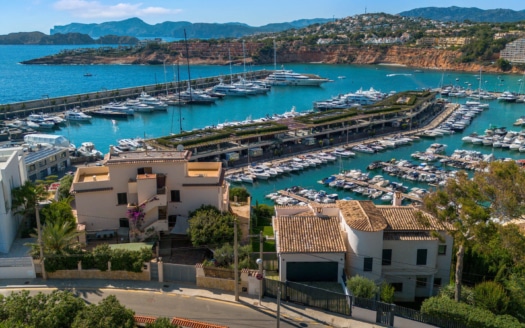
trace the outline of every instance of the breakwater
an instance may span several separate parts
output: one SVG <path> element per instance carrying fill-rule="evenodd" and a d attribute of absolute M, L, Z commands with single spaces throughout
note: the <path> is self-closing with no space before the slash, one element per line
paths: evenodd
<path fill-rule="evenodd" d="M 5 104 L 0 104 L 0 114 L 4 118 L 25 117 L 32 113 L 54 113 L 77 107 L 82 109 L 125 100 L 128 98 L 137 98 L 142 92 L 146 92 L 152 95 L 157 95 L 169 93 L 176 93 L 180 91 L 186 90 L 189 84 L 189 80 L 180 80 L 182 81 L 151 84 L 132 87 L 113 89 L 104 89 L 94 92 L 75 94 L 59 97 L 50 97 L 44 94 L 41 99 Z M 218 84 L 218 79 L 222 76 L 211 76 L 209 77 L 192 79 L 191 84 L 192 88 L 199 89 L 205 89 Z M 262 79 L 268 76 L 272 72 L 268 70 L 259 70 L 250 72 L 250 78 L 257 79 Z M 236 80 L 243 75 L 241 72 L 236 74 L 232 74 L 231 79 Z"/>

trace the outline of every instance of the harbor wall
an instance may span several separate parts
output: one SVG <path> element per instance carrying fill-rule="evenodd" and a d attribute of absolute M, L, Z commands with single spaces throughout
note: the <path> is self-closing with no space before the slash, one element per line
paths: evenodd
<path fill-rule="evenodd" d="M 32 113 L 47 113 L 60 112 L 77 107 L 84 108 L 98 106 L 115 101 L 123 101 L 129 98 L 136 98 L 144 91 L 151 95 L 164 95 L 167 93 L 175 93 L 186 90 L 188 85 L 188 80 L 185 80 L 177 82 L 161 83 L 119 89 L 107 90 L 78 94 L 69 95 L 51 98 L 45 95 L 41 99 L 5 104 L 0 104 L 0 118 L 4 119 L 16 117 L 25 117 Z M 211 77 L 194 79 L 191 80 L 192 87 L 196 89 L 206 89 L 218 84 L 220 75 Z M 263 79 L 269 75 L 271 71 L 265 70 L 250 72 L 254 79 Z M 233 74 L 232 79 L 236 80 L 242 76 L 242 72 L 237 74 Z"/>

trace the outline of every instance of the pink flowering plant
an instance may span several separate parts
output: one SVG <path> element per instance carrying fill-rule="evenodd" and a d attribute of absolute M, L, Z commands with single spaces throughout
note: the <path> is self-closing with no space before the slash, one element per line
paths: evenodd
<path fill-rule="evenodd" d="M 127 211 L 127 215 L 129 220 L 132 227 L 136 229 L 140 229 L 141 223 L 142 223 L 145 216 L 144 210 L 145 204 L 141 205 L 139 205 L 135 206 Z"/>

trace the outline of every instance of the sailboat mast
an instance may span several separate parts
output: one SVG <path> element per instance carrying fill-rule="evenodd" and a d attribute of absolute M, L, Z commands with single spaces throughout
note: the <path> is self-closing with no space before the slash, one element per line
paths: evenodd
<path fill-rule="evenodd" d="M 180 86 L 178 89 L 178 96 L 179 102 L 178 100 L 179 112 L 179 117 L 180 129 L 180 133 L 184 132 L 183 131 L 182 126 L 182 122 L 181 105 L 180 90 Z M 178 80 L 177 83 L 179 86 L 180 78 L 180 68 L 178 60 L 177 62 L 177 76 Z"/>
<path fill-rule="evenodd" d="M 189 53 L 187 39 L 186 30 L 184 29 L 185 48 L 186 50 L 187 67 L 188 71 L 188 80 L 190 95 L 190 103 L 193 99 L 192 98 L 192 96 L 191 79 L 189 61 Z"/>
<path fill-rule="evenodd" d="M 276 71 L 276 45 L 275 38 L 273 39 L 274 53 L 274 71 Z"/>
<path fill-rule="evenodd" d="M 230 84 L 233 84 L 233 80 L 232 65 L 231 58 L 230 47 L 228 50 L 229 56 L 229 60 L 230 76 Z"/>
<path fill-rule="evenodd" d="M 243 74 L 243 78 L 246 79 L 246 68 L 245 51 L 245 43 L 243 39 L 242 43 L 243 55 L 243 70 L 244 70 Z"/>

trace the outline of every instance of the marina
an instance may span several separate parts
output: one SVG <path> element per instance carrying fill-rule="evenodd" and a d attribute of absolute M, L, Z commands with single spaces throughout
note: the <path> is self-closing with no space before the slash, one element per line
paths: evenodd
<path fill-rule="evenodd" d="M 151 113 L 137 113 L 124 119 L 96 117 L 83 121 L 69 121 L 46 132 L 63 136 L 79 146 L 84 142 L 91 142 L 104 153 L 108 152 L 111 145 L 117 146 L 120 139 L 151 138 L 213 126 L 228 125 L 247 120 L 255 120 L 283 114 L 295 106 L 297 114 L 312 110 L 314 102 L 361 89 L 366 90 L 372 88 L 388 94 L 392 91 L 415 90 L 423 88 L 437 88 L 443 75 L 444 84 L 454 84 L 457 77 L 461 82 L 477 83 L 477 74 L 465 72 L 449 72 L 445 75 L 439 70 L 424 70 L 425 74 L 402 75 L 411 72 L 410 68 L 386 66 L 332 65 L 318 64 L 287 64 L 287 68 L 297 72 L 305 72 L 329 78 L 331 82 L 323 83 L 321 87 L 274 87 L 267 93 L 252 97 L 233 97 L 220 99 L 209 105 L 168 106 L 167 110 Z M 410 159 L 412 154 L 418 151 L 423 152 L 433 143 L 448 144 L 445 155 L 450 157 L 455 149 L 484 152 L 500 159 L 506 158 L 521 159 L 522 155 L 519 150 L 511 151 L 507 148 L 464 142 L 460 139 L 475 133 L 482 136 L 490 126 L 512 126 L 523 114 L 523 103 L 481 99 L 481 103 L 488 103 L 491 108 L 482 110 L 461 130 L 437 134 L 430 138 L 422 137 L 405 146 L 401 147 L 393 141 L 373 135 L 362 140 L 355 140 L 353 135 L 334 140 L 339 146 L 313 144 L 306 153 L 331 152 L 333 148 L 341 147 L 353 152 L 354 156 L 340 157 L 336 160 L 262 180 L 258 179 L 242 183 L 252 194 L 252 198 L 262 203 L 273 204 L 264 195 L 294 186 L 312 189 L 318 187 L 317 181 L 345 170 L 359 169 L 365 171 L 370 162 Z M 87 79 L 83 75 L 88 69 L 84 65 L 57 67 L 16 65 L 22 60 L 20 47 L 8 46 L 0 56 L 0 66 L 18 77 L 7 84 L 0 101 L 4 106 L 15 101 L 32 101 L 51 106 L 49 98 L 68 97 L 73 100 L 89 92 L 108 98 L 117 91 L 127 87 L 140 89 L 142 85 L 155 85 L 155 75 L 164 76 L 163 68 L 158 66 L 126 66 L 120 65 L 90 66 L 89 71 L 94 75 Z M 485 87 L 493 92 L 518 91 L 520 76 L 506 76 L 506 86 L 498 86 L 497 75 L 484 74 Z M 219 76 L 229 74 L 229 68 L 195 65 L 192 69 L 192 75 L 198 77 Z M 37 57 L 55 52 L 64 47 L 54 46 L 24 47 L 24 56 Z M 351 149 L 358 144 L 371 145 L 381 139 L 383 150 L 368 153 Z M 38 70 L 56 83 L 41 85 L 31 77 Z M 407 131 L 414 135 L 426 130 L 439 128 L 437 123 L 422 128 L 413 127 Z M 340 198 L 369 199 L 343 189 L 340 193 Z M 473 99 L 452 97 L 448 100 L 459 106 Z M 404 184 L 427 189 L 427 184 L 417 181 L 409 181 Z M 265 161 L 282 161 L 289 156 L 285 153 Z M 168 78 L 168 82 L 187 78 L 182 71 L 181 76 Z M 244 68 L 233 65 L 233 73 L 241 73 Z M 75 106 L 59 106 L 57 114 Z M 274 69 L 269 66 L 249 69 L 248 73 L 257 69 Z M 160 87 L 156 93 L 162 94 L 164 85 L 157 82 Z M 23 87 L 31 80 L 32 88 Z M 250 162 L 257 163 L 259 158 L 253 157 Z M 16 127 L 8 127 L 17 134 Z M 5 119 L 5 110 L 0 115 Z M 235 167 L 232 173 L 241 170 Z M 337 78 L 344 75 L 345 79 Z M 519 127 L 513 129 L 519 131 Z"/>

